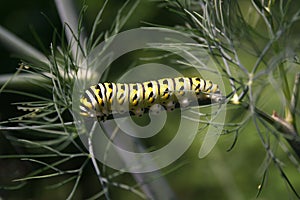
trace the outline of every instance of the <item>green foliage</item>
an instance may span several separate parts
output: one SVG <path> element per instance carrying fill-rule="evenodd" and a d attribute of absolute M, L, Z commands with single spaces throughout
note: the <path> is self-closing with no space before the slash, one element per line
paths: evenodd
<path fill-rule="evenodd" d="M 174 195 L 162 179 L 167 178 L 179 197 L 194 199 L 199 197 L 208 198 L 247 199 L 255 196 L 255 192 L 263 198 L 284 198 L 287 192 L 291 198 L 299 198 L 299 168 L 300 146 L 299 130 L 300 126 L 299 93 L 299 41 L 296 34 L 299 30 L 300 8 L 297 1 L 236 1 L 199 1 L 193 0 L 179 1 L 165 1 L 154 4 L 169 9 L 181 21 L 169 28 L 177 30 L 194 39 L 212 56 L 221 71 L 226 88 L 228 109 L 227 118 L 221 141 L 215 149 L 210 157 L 200 161 L 193 161 L 200 143 L 198 139 L 185 156 L 171 166 L 154 175 L 132 175 L 106 168 L 95 160 L 92 147 L 86 151 L 81 142 L 75 125 L 74 114 L 72 110 L 72 91 L 75 80 L 80 78 L 77 73 L 81 63 L 100 42 L 124 29 L 125 25 L 135 13 L 140 2 L 128 0 L 122 5 L 108 30 L 100 30 L 104 20 L 105 10 L 110 1 L 104 1 L 94 20 L 88 35 L 83 25 L 87 11 L 86 4 L 82 7 L 77 27 L 69 23 L 65 24 L 61 33 L 53 23 L 54 32 L 49 55 L 41 56 L 20 41 L 14 44 L 15 49 L 29 49 L 16 74 L 0 88 L 1 94 L 13 93 L 25 99 L 14 104 L 22 113 L 0 123 L 1 134 L 20 150 L 19 154 L 0 155 L 2 161 L 19 159 L 28 166 L 21 175 L 12 177 L 13 182 L 1 184 L 1 190 L 19 190 L 32 184 L 43 192 L 61 189 L 60 198 L 77 199 L 85 198 L 96 199 L 100 198 L 113 199 L 122 197 L 147 199 L 161 188 L 152 187 L 159 182 L 165 186 L 164 191 L 170 196 Z M 22 88 L 16 80 L 24 78 L 24 84 L 36 89 L 22 91 L 14 88 Z M 257 184 L 257 175 L 253 176 L 254 168 L 259 168 L 261 183 Z M 44 180 L 48 180 L 46 190 L 38 186 Z M 228 149 L 230 153 L 225 154 L 223 149 Z M 167 136 L 163 136 L 158 140 L 165 140 Z M 42 47 L 45 54 L 48 48 Z M 223 193 L 215 193 L 220 189 Z M 258 190 L 252 188 L 258 185 Z M 288 187 L 283 192 L 284 185 Z M 161 27 L 167 25 L 155 25 Z M 69 31 L 70 35 L 64 35 Z M 208 125 L 207 120 L 203 124 Z"/>
<path fill-rule="evenodd" d="M 208 49 L 222 70 L 225 76 L 229 81 L 228 87 L 234 96 L 229 103 L 234 104 L 236 108 L 239 105 L 245 108 L 244 112 L 249 113 L 242 117 L 236 113 L 232 115 L 241 122 L 232 130 L 236 132 L 236 136 L 240 135 L 241 127 L 250 120 L 253 124 L 266 151 L 266 161 L 263 178 L 262 186 L 259 190 L 260 194 L 269 165 L 273 162 L 295 195 L 299 198 L 296 189 L 290 181 L 284 171 L 281 163 L 276 154 L 277 144 L 281 145 L 283 149 L 290 158 L 292 163 L 297 167 L 299 164 L 289 151 L 285 145 L 284 138 L 291 146 L 299 159 L 299 143 L 297 125 L 299 118 L 296 114 L 297 106 L 291 98 L 297 98 L 299 87 L 299 68 L 298 63 L 294 58 L 298 56 L 297 47 L 300 43 L 295 44 L 291 44 L 291 33 L 295 31 L 296 25 L 300 18 L 300 10 L 296 10 L 292 7 L 296 2 L 290 1 L 286 2 L 282 1 L 255 1 L 242 3 L 235 1 L 224 2 L 218 1 L 186 1 L 182 3 L 178 1 L 167 1 L 167 5 L 174 11 L 182 15 L 188 25 L 178 29 L 193 37 Z M 273 113 L 271 116 L 266 103 L 275 100 L 277 107 L 272 107 Z M 247 13 L 257 20 L 253 23 L 251 18 L 247 18 Z M 242 10 L 240 4 L 245 4 L 248 10 Z M 273 91 L 278 96 L 268 95 L 269 90 Z M 295 80 L 294 88 L 290 86 L 293 79 Z M 279 112 L 282 117 L 278 116 L 277 112 Z M 246 128 L 243 132 L 249 132 Z M 224 132 L 232 132 L 229 129 Z M 297 73 L 296 77 L 293 75 Z M 276 144 L 274 148 L 273 143 Z"/>

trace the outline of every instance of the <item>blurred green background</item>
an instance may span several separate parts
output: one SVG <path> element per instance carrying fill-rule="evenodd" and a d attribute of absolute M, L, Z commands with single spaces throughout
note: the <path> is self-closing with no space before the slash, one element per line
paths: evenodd
<path fill-rule="evenodd" d="M 248 124 L 240 136 L 233 150 L 229 152 L 225 151 L 231 146 L 234 139 L 234 134 L 221 136 L 214 150 L 206 157 L 200 160 L 197 155 L 201 144 L 201 135 L 197 137 L 193 144 L 182 157 L 170 166 L 163 170 L 166 174 L 166 178 L 179 199 L 255 199 L 262 176 L 262 166 L 265 155 L 265 150 L 252 124 Z M 44 0 L 46 1 L 32 0 L 27 1 L 11 0 L 3 2 L 0 8 L 0 24 L 36 48 L 41 50 L 32 30 L 36 32 L 44 45 L 49 48 L 53 34 L 53 28 L 41 13 L 44 13 L 60 33 L 62 29 L 54 1 Z M 0 189 L 0 199 L 62 199 L 66 198 L 72 187 L 71 183 L 57 189 L 46 189 L 48 185 L 64 180 L 64 177 L 30 181 L 25 187 L 15 190 L 8 190 Z M 142 26 L 146 22 L 162 25 L 172 26 L 183 23 L 182 19 L 167 10 L 154 1 L 142 1 L 126 25 L 125 29 L 129 29 Z M 296 199 L 291 191 L 275 166 L 271 163 L 262 193 L 257 199 Z M 17 159 L 0 159 L 0 185 L 11 185 L 11 179 L 24 176 L 34 168 L 31 164 Z M 0 75 L 14 73 L 19 66 L 20 60 L 19 56 L 11 52 L 7 47 L 0 43 Z M 101 190 L 92 175 L 94 171 L 92 167 L 84 174 L 84 178 L 73 199 L 84 199 Z M 19 101 L 23 97 L 7 94 L 1 94 L 0 122 L 18 114 L 18 110 L 10 103 Z M 109 29 L 119 8 L 124 1 L 111 0 L 105 10 L 100 32 Z M 299 172 L 289 162 L 286 155 L 279 150 L 277 157 L 288 163 L 284 167 L 294 187 L 300 191 L 300 183 Z M 96 15 L 102 4 L 100 1 L 87 0 L 88 9 L 84 21 L 84 27 L 89 30 Z M 12 154 L 24 151 L 18 147 L 14 146 L 0 133 L 0 155 Z M 112 199 L 139 199 L 129 191 L 113 188 L 111 192 Z M 118 177 L 118 181 L 134 184 L 132 178 L 129 174 Z M 281 106 L 269 99 L 269 103 L 263 102 L 270 112 L 275 107 Z M 83 1 L 75 1 L 79 11 L 82 5 Z M 245 55 L 244 61 L 251 63 L 251 59 Z M 271 89 L 265 93 L 266 97 L 272 93 Z M 248 4 L 244 3 L 243 10 L 247 10 Z M 70 164 L 76 166 L 76 162 Z M 263 97 L 262 101 L 267 100 Z"/>

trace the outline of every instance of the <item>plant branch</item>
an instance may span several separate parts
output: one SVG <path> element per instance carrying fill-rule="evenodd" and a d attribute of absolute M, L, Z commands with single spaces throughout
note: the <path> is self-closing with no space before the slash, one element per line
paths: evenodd
<path fill-rule="evenodd" d="M 298 72 L 295 77 L 293 92 L 292 94 L 290 106 L 290 110 L 292 115 L 292 119 L 293 119 L 292 123 L 294 126 L 295 128 L 296 124 L 296 120 L 295 115 L 298 102 L 300 86 L 300 72 Z"/>
<path fill-rule="evenodd" d="M 145 173 L 131 173 L 131 174 L 146 195 L 148 199 L 177 199 L 176 196 L 165 179 L 162 173 L 158 170 L 157 171 Z M 114 140 L 114 144 L 118 146 L 125 144 L 132 147 L 136 148 L 138 151 L 142 152 L 146 152 L 145 146 L 139 140 L 135 139 L 130 139 L 122 138 L 122 141 Z M 114 126 L 115 126 L 113 121 L 107 121 L 103 126 L 105 131 L 109 138 L 112 136 L 108 133 L 113 133 L 114 131 Z M 128 159 L 121 154 L 119 154 L 125 163 Z M 153 177 L 158 177 L 153 181 Z M 154 158 L 150 158 L 148 159 L 152 159 Z M 122 144 L 119 143 L 122 142 Z"/>
<path fill-rule="evenodd" d="M 274 110 L 272 115 L 270 115 L 259 109 L 255 107 L 254 108 L 254 112 L 259 116 L 265 121 L 269 123 L 271 125 L 278 131 L 284 134 L 286 139 L 296 154 L 297 154 L 298 158 L 300 158 L 300 141 L 298 138 L 297 140 L 298 134 L 294 126 L 283 119 L 279 117 L 275 111 Z M 249 108 L 249 104 L 244 102 L 240 104 L 247 109 Z"/>
<path fill-rule="evenodd" d="M 79 18 L 74 5 L 74 1 L 72 0 L 62 0 L 64 1 L 59 0 L 55 0 L 55 3 L 61 20 L 62 24 L 67 24 L 68 28 L 65 29 L 66 35 L 68 40 L 68 44 L 70 44 L 72 52 L 73 57 L 76 58 L 78 57 L 80 62 L 82 56 L 80 50 L 78 50 L 78 44 L 84 44 L 84 39 L 85 37 L 80 33 L 79 26 L 78 27 Z M 73 33 L 72 30 L 78 30 L 78 32 Z"/>
<path fill-rule="evenodd" d="M 49 65 L 49 62 L 46 56 L 45 56 L 40 52 L 29 44 L 22 40 L 18 37 L 0 25 L 0 39 L 1 43 L 5 45 L 6 47 L 12 51 L 25 57 L 30 57 L 41 62 L 46 64 Z"/>

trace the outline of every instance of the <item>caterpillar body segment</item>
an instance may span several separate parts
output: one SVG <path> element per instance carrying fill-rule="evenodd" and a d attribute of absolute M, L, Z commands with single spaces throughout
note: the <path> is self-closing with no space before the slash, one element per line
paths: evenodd
<path fill-rule="evenodd" d="M 103 121 L 112 118 L 112 116 L 121 115 L 128 111 L 132 115 L 141 116 L 146 112 L 160 113 L 162 107 L 168 111 L 172 111 L 176 108 L 209 104 L 215 102 L 219 102 L 222 98 L 218 85 L 213 83 L 209 80 L 204 80 L 197 77 L 190 78 L 188 77 L 178 77 L 176 78 L 167 78 L 137 83 L 113 83 L 107 82 L 94 85 L 87 89 L 80 100 L 80 113 L 82 116 L 95 117 Z"/>

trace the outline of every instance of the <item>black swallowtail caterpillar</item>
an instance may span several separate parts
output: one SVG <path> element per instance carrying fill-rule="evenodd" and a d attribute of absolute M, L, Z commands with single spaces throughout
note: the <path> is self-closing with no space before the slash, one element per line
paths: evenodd
<path fill-rule="evenodd" d="M 112 115 L 125 113 L 125 111 L 129 111 L 130 115 L 142 116 L 146 112 L 159 112 L 163 106 L 167 111 L 171 111 L 178 107 L 185 107 L 193 105 L 200 105 L 209 104 L 212 102 L 218 102 L 222 97 L 218 85 L 213 83 L 209 80 L 204 80 L 197 77 L 190 78 L 186 77 L 178 77 L 176 78 L 168 78 L 138 83 L 115 83 L 107 82 L 94 85 L 87 89 L 80 100 L 80 113 L 82 116 L 95 117 L 103 121 L 110 118 Z M 196 100 L 196 102 L 190 99 L 188 93 L 193 93 Z"/>

